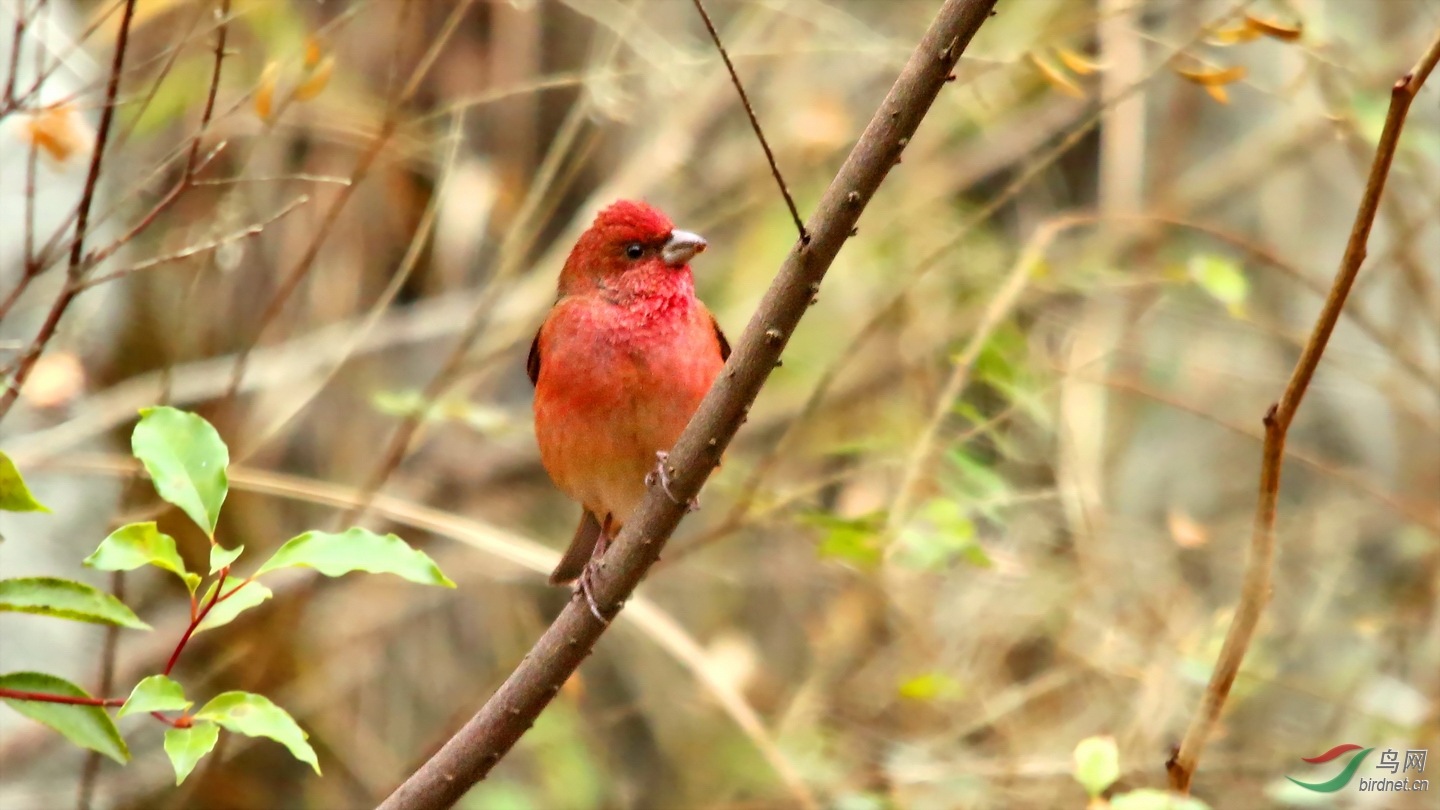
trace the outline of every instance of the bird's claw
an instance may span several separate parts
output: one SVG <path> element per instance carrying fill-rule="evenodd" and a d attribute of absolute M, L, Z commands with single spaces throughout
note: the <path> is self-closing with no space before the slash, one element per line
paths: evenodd
<path fill-rule="evenodd" d="M 608 626 L 609 622 L 602 613 L 593 594 L 593 576 L 592 571 L 594 564 L 593 558 L 583 569 L 577 581 L 576 591 L 583 596 L 592 615 L 603 625 Z"/>
<path fill-rule="evenodd" d="M 644 480 L 647 486 L 658 485 L 672 501 L 678 504 L 683 502 L 670 490 L 670 474 L 667 469 L 668 451 L 656 451 L 657 465 L 655 469 L 646 475 Z M 693 512 L 699 509 L 698 497 L 687 502 L 687 512 Z"/>

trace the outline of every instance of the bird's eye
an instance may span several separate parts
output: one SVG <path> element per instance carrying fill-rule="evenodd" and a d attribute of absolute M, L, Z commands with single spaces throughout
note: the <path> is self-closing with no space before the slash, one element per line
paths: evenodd
<path fill-rule="evenodd" d="M 643 248 L 640 244 L 632 243 L 625 248 L 625 253 L 628 258 L 632 260 L 638 260 L 643 254 Z"/>

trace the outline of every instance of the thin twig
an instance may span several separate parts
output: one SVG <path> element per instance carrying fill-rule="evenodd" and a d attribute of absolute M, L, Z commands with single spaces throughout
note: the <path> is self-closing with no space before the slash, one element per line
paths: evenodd
<path fill-rule="evenodd" d="M 810 237 L 800 216 L 796 205 L 779 169 L 772 150 L 766 138 L 746 92 L 728 53 L 723 45 L 716 29 L 701 0 L 693 0 L 694 5 L 701 17 L 707 30 L 725 65 L 755 134 L 764 152 L 772 174 L 784 198 L 800 237 L 801 243 L 809 243 Z"/>
<path fill-rule="evenodd" d="M 0 688 L 0 699 L 16 700 L 74 705 L 105 707 L 112 706 L 122 706 L 125 702 L 125 698 L 109 698 L 75 697 L 50 693 Z"/>
<path fill-rule="evenodd" d="M 232 397 L 239 389 L 248 366 L 249 357 L 270 325 L 279 315 L 293 294 L 315 263 L 324 244 L 350 198 L 362 183 L 400 125 L 402 109 L 412 98 L 440 51 L 448 41 L 474 0 L 461 0 L 457 4 L 406 83 L 401 94 L 390 101 L 380 129 L 358 161 L 348 184 L 340 189 L 300 261 L 282 280 L 261 316 L 253 338 L 240 353 L 227 392 L 227 398 Z M 407 0 L 401 8 L 401 15 L 406 14 L 411 0 Z M 397 56 L 399 43 L 405 38 L 396 36 Z"/>
<path fill-rule="evenodd" d="M 1409 108 L 1425 81 L 1440 61 L 1440 31 L 1414 68 L 1392 85 L 1390 104 L 1369 175 L 1344 254 L 1327 299 L 1281 397 L 1264 415 L 1265 437 L 1254 529 L 1238 604 L 1212 675 L 1180 746 L 1166 764 L 1172 789 L 1188 794 L 1202 750 L 1219 717 L 1271 593 L 1276 514 L 1287 433 L 1318 366 L 1364 260 L 1371 231 Z"/>
<path fill-rule="evenodd" d="M 39 331 L 27 351 L 20 359 L 11 378 L 0 395 L 0 420 L 4 419 L 16 400 L 20 391 L 58 325 L 65 311 L 78 293 L 74 284 L 83 268 L 83 244 L 91 208 L 101 172 L 102 161 L 115 113 L 115 104 L 137 0 L 127 0 L 116 43 L 104 105 L 88 172 L 77 215 L 75 236 L 70 255 L 65 286 L 57 297 Z"/>
<path fill-rule="evenodd" d="M 82 291 L 128 275 L 164 264 L 189 258 L 260 233 L 267 227 L 310 201 L 310 196 L 302 194 L 265 219 L 210 240 L 194 244 L 180 250 L 142 261 L 130 266 L 109 273 L 84 280 L 75 285 L 76 291 Z"/>
<path fill-rule="evenodd" d="M 100 661 L 100 675 L 97 693 L 103 695 L 113 692 L 120 629 L 119 625 L 108 625 L 105 630 Z M 101 762 L 101 754 L 93 749 L 88 751 L 82 768 L 80 782 L 78 789 L 77 810 L 89 810 L 93 800 L 94 789 Z M 115 599 L 123 603 L 125 596 L 125 571 L 113 571 L 111 577 L 110 593 Z"/>
<path fill-rule="evenodd" d="M 903 525 L 908 516 L 917 485 L 932 456 L 935 439 L 968 383 L 970 372 L 993 332 L 1012 311 L 1029 282 L 1033 270 L 1042 260 L 1051 243 L 1065 230 L 1092 221 L 1094 216 L 1067 215 L 1051 219 L 1038 228 L 1021 252 L 1007 279 L 991 299 L 966 346 L 956 360 L 951 374 L 918 441 L 913 448 L 887 518 L 887 530 L 893 532 Z"/>
<path fill-rule="evenodd" d="M 864 210 L 944 86 L 956 62 L 993 7 L 995 0 L 947 0 L 820 202 L 809 229 L 811 241 L 795 244 L 724 369 L 668 457 L 675 468 L 668 492 L 652 487 L 596 570 L 591 592 L 602 609 L 614 614 L 656 560 L 665 543 L 734 436 L 820 286 L 824 276 Z M 494 696 L 444 747 L 379 806 L 384 810 L 440 810 L 451 806 L 510 750 L 589 653 L 607 625 L 593 617 L 584 599 L 572 599 Z"/>

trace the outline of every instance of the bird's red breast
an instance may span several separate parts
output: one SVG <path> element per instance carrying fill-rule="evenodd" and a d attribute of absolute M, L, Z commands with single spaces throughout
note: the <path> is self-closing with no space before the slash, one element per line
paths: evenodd
<path fill-rule="evenodd" d="M 615 528 L 624 523 L 644 495 L 646 474 L 656 466 L 656 452 L 670 450 L 723 366 L 729 349 L 711 314 L 696 297 L 688 259 L 705 246 L 699 237 L 675 229 L 667 217 L 644 203 L 622 201 L 602 211 L 574 248 L 560 277 L 560 297 L 534 340 L 529 368 L 535 387 L 535 428 L 542 462 L 556 485 L 603 522 L 608 517 Z"/>

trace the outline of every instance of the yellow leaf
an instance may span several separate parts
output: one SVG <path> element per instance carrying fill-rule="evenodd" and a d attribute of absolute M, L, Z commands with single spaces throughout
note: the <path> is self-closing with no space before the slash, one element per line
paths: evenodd
<path fill-rule="evenodd" d="M 322 57 L 323 51 L 320 41 L 313 35 L 309 35 L 305 41 L 305 47 L 304 66 L 308 69 L 314 69 Z"/>
<path fill-rule="evenodd" d="M 1193 70 L 1177 69 L 1176 72 L 1182 77 L 1192 82 L 1206 86 L 1219 86 L 1235 82 L 1244 78 L 1247 74 L 1246 68 L 1242 66 L 1235 66 L 1224 69 L 1211 69 Z"/>
<path fill-rule="evenodd" d="M 1297 41 L 1302 35 L 1304 27 L 1299 24 L 1289 26 L 1273 21 L 1267 20 L 1248 14 L 1246 14 L 1246 26 L 1256 32 L 1283 41 Z"/>
<path fill-rule="evenodd" d="M 1204 89 L 1213 99 L 1222 104 L 1229 105 L 1229 100 L 1228 93 L 1223 85 L 1205 85 Z"/>
<path fill-rule="evenodd" d="M 24 137 L 31 144 L 44 151 L 46 155 L 57 163 L 64 164 L 73 154 L 86 149 L 90 138 L 88 127 L 69 104 L 60 104 L 42 110 L 29 117 L 24 126 Z"/>
<path fill-rule="evenodd" d="M 1260 37 L 1262 32 L 1247 24 L 1242 24 L 1217 31 L 1207 41 L 1214 45 L 1225 46 L 1252 41 Z"/>
<path fill-rule="evenodd" d="M 1082 89 L 1072 81 L 1056 66 L 1031 51 L 1028 56 L 1032 62 L 1051 85 L 1062 92 L 1073 97 L 1082 99 L 1087 96 Z"/>
<path fill-rule="evenodd" d="M 1100 66 L 1095 62 L 1076 52 L 1062 47 L 1056 49 L 1057 56 L 1064 65 L 1073 72 L 1080 75 L 1089 75 L 1099 70 Z"/>
<path fill-rule="evenodd" d="M 269 61 L 262 72 L 255 95 L 254 104 L 257 115 L 263 120 L 269 120 L 273 110 L 274 99 L 280 64 L 274 61 Z"/>
<path fill-rule="evenodd" d="M 320 94 L 328 83 L 334 66 L 334 55 L 324 57 L 309 73 L 309 76 L 299 85 L 295 89 L 292 97 L 297 101 L 304 101 L 312 99 Z"/>

